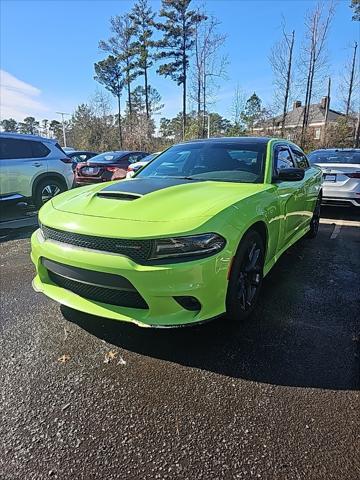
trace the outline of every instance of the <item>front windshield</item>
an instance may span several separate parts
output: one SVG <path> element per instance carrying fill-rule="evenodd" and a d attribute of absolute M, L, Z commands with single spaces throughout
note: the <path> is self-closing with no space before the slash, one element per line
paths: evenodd
<path fill-rule="evenodd" d="M 251 183 L 263 183 L 266 150 L 266 143 L 252 142 L 245 143 L 239 142 L 210 141 L 206 142 L 187 143 L 173 146 L 161 154 L 139 172 L 138 177 L 167 177 L 230 182 Z"/>
<path fill-rule="evenodd" d="M 360 151 L 315 151 L 309 154 L 309 159 L 311 164 L 324 163 L 352 164 L 360 164 Z"/>
<path fill-rule="evenodd" d="M 124 154 L 125 153 L 117 152 L 106 152 L 95 156 L 90 159 L 91 162 L 102 163 L 110 163 L 116 161 L 121 158 Z"/>

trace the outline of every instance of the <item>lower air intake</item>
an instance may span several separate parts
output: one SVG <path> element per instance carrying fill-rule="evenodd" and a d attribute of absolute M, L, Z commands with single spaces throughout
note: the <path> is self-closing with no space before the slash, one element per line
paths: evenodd
<path fill-rule="evenodd" d="M 142 309 L 148 309 L 148 305 L 142 297 L 137 291 L 124 291 L 86 284 L 75 280 L 63 277 L 62 276 L 48 270 L 48 274 L 50 278 L 55 284 L 80 296 L 87 299 L 102 303 L 124 307 Z"/>

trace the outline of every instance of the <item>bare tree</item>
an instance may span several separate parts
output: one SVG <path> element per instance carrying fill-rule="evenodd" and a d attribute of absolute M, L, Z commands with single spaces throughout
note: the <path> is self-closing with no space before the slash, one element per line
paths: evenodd
<path fill-rule="evenodd" d="M 273 70 L 275 89 L 275 100 L 276 102 L 282 110 L 281 131 L 281 136 L 283 137 L 291 90 L 293 79 L 293 54 L 295 38 L 295 31 L 293 30 L 291 34 L 286 33 L 284 20 L 282 26 L 282 39 L 276 43 L 272 49 L 269 59 Z"/>
<path fill-rule="evenodd" d="M 134 32 L 134 26 L 129 14 L 124 14 L 124 15 L 112 17 L 110 21 L 111 25 L 111 30 L 113 34 L 108 41 L 101 40 L 99 43 L 99 48 L 104 51 L 111 53 L 117 60 L 121 64 L 128 96 L 128 105 L 130 116 L 132 112 L 131 87 L 131 83 L 138 77 L 140 73 L 134 61 L 134 59 L 136 52 L 133 42 Z"/>
<path fill-rule="evenodd" d="M 195 60 L 193 70 L 193 92 L 192 97 L 195 101 L 198 118 L 198 136 L 204 136 L 206 128 L 206 111 L 216 88 L 217 88 L 216 79 L 225 78 L 225 73 L 227 62 L 226 56 L 219 56 L 219 52 L 225 41 L 227 35 L 218 33 L 217 29 L 221 22 L 213 16 L 208 16 L 204 21 L 196 25 L 195 36 Z"/>
<path fill-rule="evenodd" d="M 305 137 L 309 119 L 310 106 L 316 84 L 320 78 L 319 74 L 326 64 L 326 42 L 335 8 L 332 1 L 326 9 L 324 2 L 320 1 L 316 6 L 313 11 L 307 13 L 305 20 L 305 40 L 302 53 L 301 63 L 305 70 L 306 74 L 305 78 L 306 88 L 305 99 L 301 131 L 301 145 L 304 146 Z"/>
<path fill-rule="evenodd" d="M 233 124 L 233 135 L 239 135 L 243 130 L 242 118 L 242 114 L 245 108 L 246 100 L 247 99 L 246 95 L 238 84 L 235 89 L 234 94 L 230 108 L 231 119 Z"/>

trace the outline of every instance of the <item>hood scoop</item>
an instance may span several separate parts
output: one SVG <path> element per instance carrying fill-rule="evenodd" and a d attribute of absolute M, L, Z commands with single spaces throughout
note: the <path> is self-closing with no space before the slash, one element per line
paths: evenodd
<path fill-rule="evenodd" d="M 132 201 L 138 199 L 142 197 L 142 195 L 138 194 L 125 192 L 117 191 L 110 191 L 105 189 L 105 190 L 98 192 L 97 195 L 98 197 L 115 199 L 119 200 L 128 201 Z"/>

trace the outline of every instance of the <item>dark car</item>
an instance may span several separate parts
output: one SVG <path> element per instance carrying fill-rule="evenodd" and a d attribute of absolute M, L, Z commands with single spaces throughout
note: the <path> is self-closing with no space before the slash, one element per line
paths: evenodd
<path fill-rule="evenodd" d="M 95 156 L 85 163 L 78 163 L 75 172 L 75 184 L 80 185 L 110 181 L 114 172 L 117 171 L 118 175 L 118 178 L 125 178 L 128 166 L 132 163 L 137 162 L 149 154 L 145 152 L 135 151 L 110 151 Z"/>
<path fill-rule="evenodd" d="M 72 166 L 74 172 L 78 163 L 85 162 L 97 155 L 99 153 L 91 151 L 75 150 L 74 151 L 68 152 L 66 155 L 72 159 Z"/>

